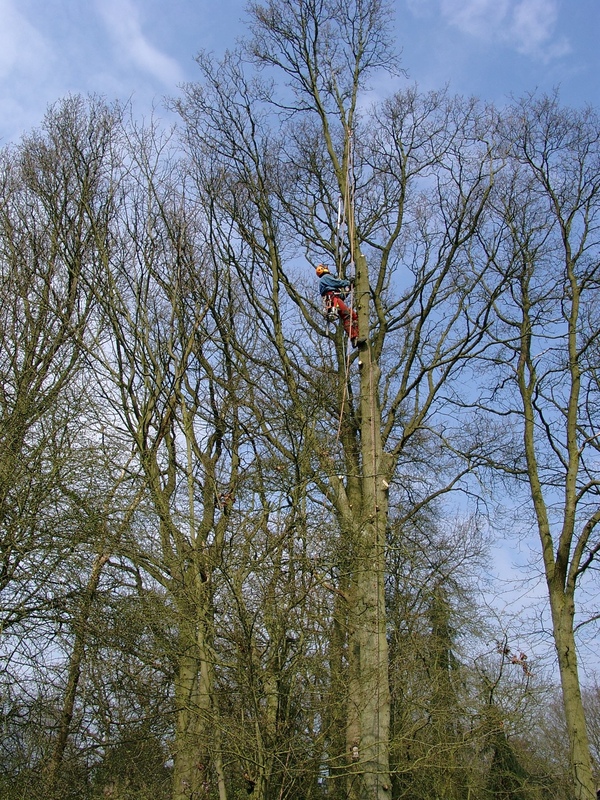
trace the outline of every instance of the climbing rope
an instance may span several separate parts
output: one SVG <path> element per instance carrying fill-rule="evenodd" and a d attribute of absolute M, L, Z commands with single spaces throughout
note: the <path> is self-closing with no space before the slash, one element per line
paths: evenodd
<path fill-rule="evenodd" d="M 350 256 L 350 276 L 353 280 L 355 276 L 355 261 L 354 257 L 355 225 L 354 214 L 355 186 L 354 163 L 354 144 L 352 131 L 349 128 L 347 132 L 348 148 L 344 205 L 349 211 L 347 224 Z"/>
<path fill-rule="evenodd" d="M 351 280 L 351 285 L 348 304 L 350 317 L 349 323 L 351 326 L 354 313 L 354 281 L 355 275 L 354 244 L 354 195 L 355 191 L 354 162 L 354 151 L 352 131 L 347 128 L 347 152 L 346 175 L 344 190 L 344 196 L 340 196 L 338 200 L 338 207 L 336 237 L 337 274 L 342 276 L 344 263 L 344 233 L 347 232 L 348 238 L 348 248 L 350 255 L 350 263 L 347 277 Z M 351 351 L 350 336 L 348 332 L 345 343 L 346 348 L 344 386 L 337 431 L 336 442 L 339 442 L 348 388 L 348 379 Z"/>
<path fill-rule="evenodd" d="M 375 534 L 376 594 L 376 617 L 375 626 L 377 641 L 377 708 L 376 712 L 377 726 L 376 755 L 377 767 L 376 784 L 379 788 L 381 760 L 381 722 L 380 718 L 381 704 L 381 696 L 380 692 L 381 682 L 381 632 L 380 627 L 382 616 L 380 589 L 380 566 L 385 573 L 385 532 L 383 544 L 381 540 L 380 518 L 377 497 L 379 476 L 377 469 L 375 438 L 377 434 L 374 416 L 371 410 L 370 426 L 371 430 L 372 468 L 374 494 L 373 499 L 373 506 Z M 370 395 L 372 402 L 374 397 L 373 370 L 369 369 Z M 383 557 L 383 566 L 381 563 Z"/>

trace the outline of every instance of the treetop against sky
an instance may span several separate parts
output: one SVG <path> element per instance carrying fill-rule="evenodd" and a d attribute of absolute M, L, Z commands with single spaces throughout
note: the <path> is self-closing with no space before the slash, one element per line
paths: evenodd
<path fill-rule="evenodd" d="M 177 0 L 168 4 L 155 0 L 92 0 L 88 4 L 73 0 L 0 0 L 0 142 L 4 145 L 39 123 L 48 105 L 70 93 L 96 93 L 112 99 L 132 100 L 135 114 L 149 114 L 154 106 L 162 116 L 162 98 L 177 95 L 180 84 L 200 78 L 193 56 L 203 49 L 220 55 L 246 33 L 245 0 L 222 0 L 217 4 L 203 0 Z M 449 85 L 451 92 L 476 95 L 499 104 L 527 91 L 560 89 L 562 102 L 568 105 L 599 104 L 600 94 L 597 78 L 600 62 L 595 36 L 600 28 L 600 6 L 592 0 L 395 0 L 395 35 L 406 74 L 392 80 L 386 77 L 371 84 L 373 100 L 415 81 L 423 91 Z"/>

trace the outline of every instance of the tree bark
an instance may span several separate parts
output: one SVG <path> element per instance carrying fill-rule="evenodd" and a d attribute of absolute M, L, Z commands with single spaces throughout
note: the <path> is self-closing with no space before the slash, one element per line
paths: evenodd
<path fill-rule="evenodd" d="M 208 650 L 209 633 L 206 623 L 206 599 L 194 595 L 182 599 L 179 612 L 178 662 L 175 683 L 176 728 L 173 782 L 173 800 L 190 800 L 209 796 L 211 755 L 209 744 L 209 734 L 211 726 L 211 695 L 212 685 L 209 666 L 211 660 Z M 189 592 L 194 592 L 194 577 L 190 576 Z"/>
<path fill-rule="evenodd" d="M 84 592 L 80 609 L 74 624 L 74 630 L 75 636 L 69 666 L 63 705 L 54 749 L 47 768 L 49 797 L 57 796 L 57 790 L 60 772 L 67 746 L 85 651 L 85 645 L 87 629 L 91 609 L 98 587 L 102 570 L 109 558 L 108 553 L 101 553 L 96 557 Z"/>
<path fill-rule="evenodd" d="M 369 317 L 369 284 L 365 258 L 359 253 L 357 260 L 356 288 L 358 300 L 360 379 L 360 419 L 362 474 L 360 480 L 360 495 L 350 499 L 355 515 L 355 555 L 350 600 L 349 666 L 351 678 L 349 682 L 347 742 L 353 763 L 349 778 L 348 795 L 357 800 L 388 797 L 390 788 L 389 755 L 390 702 L 384 583 L 385 569 L 385 537 L 388 505 L 385 478 L 382 467 L 381 419 L 378 400 L 379 368 L 372 356 L 368 335 Z"/>
<path fill-rule="evenodd" d="M 554 641 L 558 659 L 567 731 L 570 746 L 571 768 L 575 797 L 579 800 L 593 800 L 595 793 L 591 758 L 578 674 L 574 624 L 576 579 L 585 538 L 596 524 L 590 520 L 580 535 L 576 536 L 575 529 L 578 507 L 578 480 L 581 457 L 579 441 L 578 421 L 581 387 L 581 373 L 577 351 L 577 332 L 579 317 L 580 288 L 576 282 L 574 265 L 569 256 L 566 271 L 570 278 L 571 292 L 570 312 L 567 316 L 568 331 L 567 342 L 569 355 L 566 386 L 568 399 L 564 413 L 565 453 L 563 457 L 561 479 L 563 486 L 562 527 L 555 547 L 546 495 L 551 496 L 554 488 L 545 484 L 536 447 L 539 447 L 538 428 L 540 382 L 536 359 L 532 353 L 536 309 L 532 299 L 530 270 L 526 269 L 521 276 L 521 319 L 519 323 L 519 352 L 517 375 L 523 415 L 523 444 L 527 468 L 527 477 L 540 540 L 552 619 Z M 546 426 L 547 434 L 554 447 L 557 440 Z"/>
<path fill-rule="evenodd" d="M 557 653 L 570 753 L 570 760 L 576 800 L 595 800 L 596 795 L 585 714 L 580 687 L 574 631 L 574 620 L 575 604 L 572 598 L 565 597 L 560 588 L 555 586 L 552 581 L 548 581 L 549 596 L 552 614 L 554 640 Z"/>

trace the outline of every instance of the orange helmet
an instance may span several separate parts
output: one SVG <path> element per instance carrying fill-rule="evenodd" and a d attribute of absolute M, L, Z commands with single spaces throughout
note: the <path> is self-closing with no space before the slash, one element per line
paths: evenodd
<path fill-rule="evenodd" d="M 320 277 L 326 273 L 330 272 L 329 268 L 326 265 L 322 264 L 318 264 L 316 268 L 316 273 L 318 277 Z"/>

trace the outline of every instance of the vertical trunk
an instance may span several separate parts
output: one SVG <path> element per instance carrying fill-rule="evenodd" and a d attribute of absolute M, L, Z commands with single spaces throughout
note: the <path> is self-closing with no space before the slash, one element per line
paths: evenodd
<path fill-rule="evenodd" d="M 265 800 L 274 793 L 273 786 L 273 771 L 277 732 L 277 721 L 279 701 L 279 693 L 277 677 L 273 665 L 268 665 L 264 677 L 264 691 L 265 707 L 258 737 L 259 768 L 258 779 L 255 791 L 257 800 Z"/>
<path fill-rule="evenodd" d="M 209 796 L 210 778 L 210 764 L 209 741 L 211 718 L 211 694 L 205 600 L 202 596 L 183 602 L 179 612 L 180 626 L 178 648 L 178 663 L 175 687 L 176 719 L 176 729 L 173 783 L 173 800 L 194 800 Z M 191 581 L 187 589 L 192 590 Z"/>
<path fill-rule="evenodd" d="M 205 760 L 203 756 L 202 731 L 199 716 L 199 689 L 198 685 L 199 675 L 199 663 L 195 647 L 193 631 L 180 631 L 179 640 L 180 651 L 175 682 L 176 721 L 173 784 L 173 800 L 189 800 L 193 797 L 200 797 L 205 779 Z"/>
<path fill-rule="evenodd" d="M 350 635 L 349 655 L 351 674 L 355 678 L 349 682 L 348 742 L 353 761 L 350 778 L 349 795 L 356 799 L 389 797 L 389 741 L 390 703 L 388 677 L 388 653 L 385 624 L 382 557 L 377 545 L 377 525 L 367 524 L 360 531 L 364 547 L 356 565 L 356 579 L 352 596 L 353 606 L 351 612 L 353 623 Z"/>
<path fill-rule="evenodd" d="M 276 726 L 278 699 L 277 680 L 267 668 L 263 682 L 265 707 L 262 715 L 260 708 L 256 707 L 255 732 L 255 743 L 254 786 L 252 794 L 253 800 L 264 800 L 273 794 L 272 787 L 272 777 L 274 761 L 274 748 L 276 736 Z"/>
<path fill-rule="evenodd" d="M 93 601 L 97 591 L 102 570 L 109 558 L 108 554 L 103 553 L 97 556 L 93 565 L 83 597 L 82 604 L 74 624 L 75 637 L 69 665 L 67 683 L 55 746 L 48 767 L 48 791 L 49 797 L 54 797 L 57 793 L 58 781 L 67 745 L 85 650 L 85 643 L 88 621 Z"/>
<path fill-rule="evenodd" d="M 564 489 L 563 526 L 555 556 L 551 527 L 536 455 L 536 424 L 533 397 L 537 391 L 538 380 L 531 352 L 532 328 L 528 282 L 522 284 L 523 318 L 521 322 L 521 348 L 518 370 L 519 388 L 523 403 L 524 419 L 524 447 L 527 460 L 530 491 L 537 520 L 552 617 L 554 642 L 557 651 L 565 717 L 570 748 L 570 762 L 576 800 L 595 800 L 595 792 L 591 759 L 578 673 L 574 629 L 575 605 L 574 601 L 575 581 L 578 565 L 576 552 L 569 566 L 569 556 L 572 550 L 578 499 L 577 479 L 580 459 L 577 419 L 580 389 L 580 371 L 577 360 L 577 346 L 578 294 L 577 287 L 572 283 L 573 304 L 569 324 L 569 348 L 570 384 L 566 431 L 568 458 Z M 580 542 L 574 550 L 580 551 Z"/>
<path fill-rule="evenodd" d="M 358 255 L 356 281 L 359 323 L 360 393 L 362 477 L 360 503 L 354 502 L 356 546 L 352 594 L 349 659 L 351 675 L 349 690 L 348 739 L 353 749 L 353 762 L 349 783 L 349 796 L 358 800 L 388 798 L 390 789 L 389 758 L 390 695 L 389 690 L 384 583 L 385 579 L 385 536 L 388 504 L 382 464 L 381 424 L 378 397 L 379 369 L 372 355 L 367 333 L 369 328 L 369 282 L 364 256 Z"/>
<path fill-rule="evenodd" d="M 344 721 L 348 719 L 346 708 L 346 700 L 348 681 L 348 673 L 346 661 L 348 625 L 347 603 L 348 593 L 348 586 L 344 584 L 335 596 L 331 632 L 329 640 L 328 662 L 330 679 L 329 698 L 325 727 L 327 734 L 325 757 L 330 781 L 328 795 L 331 799 L 346 797 L 343 782 L 347 767 L 346 753 L 351 753 L 353 737 L 357 735 L 349 724 Z"/>
<path fill-rule="evenodd" d="M 580 689 L 573 622 L 574 618 L 574 602 L 563 594 L 562 588 L 554 585 L 548 582 L 552 614 L 554 639 L 557 652 L 570 754 L 570 760 L 574 785 L 574 795 L 577 800 L 595 800 L 596 795 L 584 709 Z"/>
<path fill-rule="evenodd" d="M 213 759 L 218 789 L 218 794 L 219 800 L 227 800 L 227 788 L 225 778 L 225 771 L 223 761 L 221 721 L 218 703 L 213 693 L 211 706 L 214 721 L 213 732 Z M 211 692 L 214 687 L 214 672 L 212 667 L 210 670 L 210 680 Z"/>

